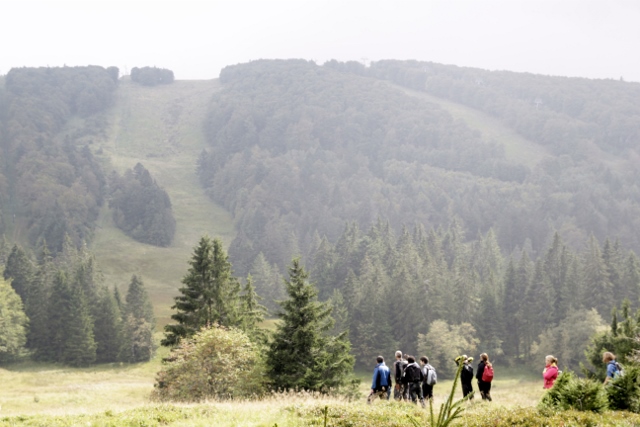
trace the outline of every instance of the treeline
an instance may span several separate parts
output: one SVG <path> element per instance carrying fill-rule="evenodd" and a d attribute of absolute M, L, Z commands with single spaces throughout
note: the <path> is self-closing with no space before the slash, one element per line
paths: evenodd
<path fill-rule="evenodd" d="M 90 67 L 24 68 L 12 69 L 5 77 L 4 96 L 0 96 L 1 123 L 0 148 L 2 156 L 0 167 L 0 210 L 4 213 L 3 222 L 11 221 L 15 230 L 24 227 L 33 246 L 45 239 L 53 252 L 61 252 L 65 235 L 69 235 L 77 246 L 91 237 L 99 209 L 103 202 L 105 182 L 104 174 L 88 146 L 91 136 L 102 132 L 104 123 L 94 115 L 103 111 L 112 104 L 119 71 L 115 68 Z M 85 127 L 77 132 L 63 132 L 70 119 L 76 115 L 85 119 Z"/>
<path fill-rule="evenodd" d="M 145 86 L 155 86 L 161 84 L 171 84 L 174 80 L 174 74 L 172 70 L 161 68 L 145 66 L 140 68 L 136 67 L 132 68 L 131 73 L 131 80 Z"/>
<path fill-rule="evenodd" d="M 403 223 L 419 223 L 429 227 L 446 226 L 452 215 L 460 218 L 469 237 L 493 229 L 500 246 L 508 253 L 527 246 L 533 254 L 542 252 L 555 229 L 561 232 L 571 247 L 576 248 L 592 234 L 602 242 L 608 236 L 617 236 L 626 247 L 640 250 L 640 238 L 634 230 L 640 226 L 640 190 L 638 186 L 637 154 L 630 142 L 625 158 L 603 153 L 593 141 L 587 150 L 581 145 L 569 154 L 554 149 L 533 168 L 506 160 L 503 146 L 483 139 L 481 135 L 434 104 L 410 96 L 379 79 L 395 80 L 387 68 L 422 77 L 423 69 L 404 70 L 404 63 L 377 63 L 369 69 L 355 64 L 328 63 L 321 67 L 305 61 L 259 61 L 225 68 L 219 77 L 225 88 L 214 97 L 206 126 L 210 146 L 199 159 L 199 175 L 210 196 L 234 214 L 239 232 L 229 251 L 237 271 L 246 274 L 262 252 L 268 264 L 275 264 L 282 270 L 293 253 L 308 256 L 319 236 L 326 235 L 330 242 L 335 242 L 345 221 L 354 221 L 365 228 L 379 216 L 386 218 L 397 233 Z M 582 91 L 592 83 L 600 92 L 615 87 L 605 98 L 613 100 L 624 83 L 582 81 L 565 96 L 583 100 Z M 519 122 L 528 120 L 544 107 L 523 103 L 520 108 L 504 108 Z M 552 140 L 567 141 L 565 124 L 546 128 Z M 529 76 L 510 72 L 511 87 L 528 84 Z M 596 106 L 614 118 L 620 106 L 600 101 Z M 573 79 L 540 78 L 553 87 L 573 84 Z M 547 108 L 545 121 L 565 123 L 561 114 Z M 511 105 L 504 97 L 505 90 L 486 97 Z M 423 89 L 423 84 L 410 84 L 407 76 L 402 85 Z M 505 125 L 520 129 L 514 123 L 504 120 Z M 536 142 L 549 147 L 548 142 L 532 138 Z M 441 75 L 449 68 L 441 66 Z"/>
<path fill-rule="evenodd" d="M 141 279 L 133 276 L 123 301 L 116 287 L 111 289 L 104 284 L 93 256 L 85 251 L 77 251 L 68 236 L 60 253 L 54 260 L 45 244 L 40 250 L 37 259 L 31 259 L 27 253 L 15 244 L 9 252 L 4 239 L 0 247 L 3 276 L 15 296 L 11 315 L 3 312 L 3 327 L 0 338 L 1 342 L 11 341 L 23 344 L 12 347 L 10 352 L 3 346 L 2 355 L 6 359 L 19 356 L 24 353 L 23 345 L 34 360 L 55 362 L 73 366 L 84 366 L 95 363 L 149 361 L 154 351 L 152 335 L 155 324 L 152 307 Z M 21 322 L 20 311 L 25 320 Z"/>
<path fill-rule="evenodd" d="M 129 169 L 121 176 L 114 171 L 109 179 L 110 195 L 109 207 L 113 210 L 113 217 L 115 224 L 127 234 L 136 240 L 157 246 L 166 247 L 171 244 L 176 230 L 176 223 L 173 216 L 171 202 L 167 193 L 156 182 L 142 164 L 138 163 L 133 169 Z"/>
<path fill-rule="evenodd" d="M 578 365 L 591 336 L 602 326 L 602 318 L 609 319 L 610 309 L 628 297 L 634 310 L 640 306 L 640 261 L 634 252 L 626 252 L 619 243 L 608 240 L 601 244 L 592 236 L 580 251 L 573 251 L 556 233 L 541 255 L 532 260 L 527 251 L 517 251 L 505 259 L 492 230 L 474 241 L 467 241 L 460 223 L 454 220 L 448 228 L 426 230 L 419 225 L 412 230 L 404 228 L 397 237 L 387 221 L 379 221 L 364 232 L 354 223 L 349 224 L 334 245 L 322 238 L 308 261 L 312 281 L 316 283 L 322 298 L 332 300 L 336 322 L 347 326 L 358 364 L 370 364 L 372 355 L 385 354 L 397 348 L 412 354 L 419 350 L 429 352 L 429 357 L 461 351 L 465 353 L 487 352 L 503 363 L 540 363 L 540 352 L 567 355 L 563 363 Z M 461 349 L 456 349 L 453 343 L 462 340 Z M 446 365 L 451 361 L 447 358 L 440 360 Z"/>

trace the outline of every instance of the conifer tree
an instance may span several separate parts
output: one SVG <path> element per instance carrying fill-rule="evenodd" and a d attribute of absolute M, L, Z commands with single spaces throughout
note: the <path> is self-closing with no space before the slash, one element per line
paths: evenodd
<path fill-rule="evenodd" d="M 173 307 L 177 312 L 170 317 L 179 323 L 165 326 L 165 337 L 161 344 L 165 346 L 174 346 L 179 342 L 180 338 L 192 335 L 203 326 L 217 323 L 224 326 L 240 326 L 239 302 L 240 286 L 238 280 L 232 276 L 231 265 L 219 239 L 212 240 L 207 236 L 203 236 L 195 249 L 190 262 L 191 267 L 182 282 L 185 286 L 179 289 L 181 295 L 177 296 Z"/>
<path fill-rule="evenodd" d="M 585 308 L 596 308 L 601 316 L 606 317 L 609 313 L 610 308 L 614 305 L 615 300 L 613 290 L 613 286 L 609 279 L 609 273 L 606 265 L 603 259 L 601 250 L 593 234 L 590 238 L 587 248 L 583 255 L 582 284 L 582 300 Z"/>
<path fill-rule="evenodd" d="M 299 259 L 294 259 L 289 269 L 289 278 L 286 282 L 288 299 L 282 302 L 282 312 L 278 314 L 282 321 L 278 326 L 267 354 L 268 374 L 275 389 L 301 389 L 313 391 L 327 392 L 332 388 L 337 388 L 345 385 L 353 368 L 354 360 L 350 353 L 350 345 L 345 332 L 333 337 L 326 334 L 334 324 L 331 315 L 331 306 L 317 301 L 317 292 L 314 286 L 307 282 L 308 275 L 300 264 Z"/>
<path fill-rule="evenodd" d="M 260 333 L 258 326 L 264 319 L 267 309 L 259 303 L 263 299 L 257 294 L 253 285 L 253 280 L 251 274 L 247 278 L 246 283 L 241 296 L 241 313 L 242 319 L 241 328 L 249 337 L 264 337 L 264 334 Z"/>
<path fill-rule="evenodd" d="M 120 356 L 123 344 L 122 315 L 113 294 L 112 294 L 106 286 L 99 289 L 98 300 L 98 315 L 94 320 L 94 334 L 96 345 L 96 363 L 109 363 L 118 361 Z"/>
<path fill-rule="evenodd" d="M 152 305 L 141 279 L 133 274 L 127 293 L 124 314 L 123 351 L 121 355 L 122 360 L 132 363 L 150 360 L 153 355 L 154 350 L 153 339 L 153 330 L 155 327 L 155 322 Z"/>
<path fill-rule="evenodd" d="M 34 268 L 33 264 L 23 249 L 16 245 L 14 245 L 7 259 L 7 262 L 4 271 L 4 279 L 7 280 L 11 279 L 11 285 L 24 303 L 26 300 L 30 284 L 33 279 L 34 273 Z"/>
<path fill-rule="evenodd" d="M 75 366 L 83 366 L 93 363 L 96 357 L 96 345 L 93 333 L 93 324 L 81 286 L 71 286 L 63 272 L 59 272 L 54 280 L 49 308 L 49 324 L 51 339 L 51 344 L 48 350 L 49 360 Z"/>
<path fill-rule="evenodd" d="M 503 349 L 507 357 L 520 358 L 521 323 L 518 315 L 520 311 L 521 307 L 523 288 L 517 278 L 516 268 L 513 259 L 509 259 L 504 280 L 504 300 L 503 304 L 504 310 L 504 326 L 505 333 L 504 338 Z"/>

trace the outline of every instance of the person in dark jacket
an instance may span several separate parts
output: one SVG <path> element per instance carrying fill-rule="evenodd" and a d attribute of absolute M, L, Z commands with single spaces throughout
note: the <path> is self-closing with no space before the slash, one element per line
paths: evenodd
<path fill-rule="evenodd" d="M 473 399 L 473 392 L 472 381 L 474 376 L 473 373 L 473 368 L 471 365 L 473 358 L 471 357 L 467 358 L 467 355 L 458 356 L 455 360 L 458 365 L 463 364 L 462 368 L 460 378 L 462 389 L 463 397 L 469 396 L 469 400 Z"/>
<path fill-rule="evenodd" d="M 476 375 L 477 383 L 482 399 L 484 400 L 493 401 L 490 394 L 491 386 L 491 382 L 483 381 L 483 376 L 485 368 L 492 366 L 486 353 L 480 355 L 481 360 L 478 365 L 478 369 Z"/>
<path fill-rule="evenodd" d="M 407 361 L 403 357 L 403 353 L 400 351 L 396 351 L 395 356 L 396 359 L 393 366 L 394 370 L 395 383 L 394 394 L 394 399 L 399 400 L 405 399 L 406 401 L 408 398 L 408 388 L 404 382 L 403 375 L 405 369 L 407 365 Z"/>
<path fill-rule="evenodd" d="M 369 404 L 377 397 L 389 399 L 391 390 L 391 376 L 389 368 L 385 365 L 383 356 L 378 356 L 376 360 L 377 364 L 374 370 L 370 395 L 368 396 L 367 403 Z"/>
<path fill-rule="evenodd" d="M 422 370 L 415 360 L 414 356 L 408 356 L 407 359 L 408 364 L 407 365 L 404 373 L 405 381 L 407 385 L 410 397 L 412 402 L 417 404 L 418 399 L 424 409 L 425 405 L 422 389 L 422 385 L 424 378 Z"/>

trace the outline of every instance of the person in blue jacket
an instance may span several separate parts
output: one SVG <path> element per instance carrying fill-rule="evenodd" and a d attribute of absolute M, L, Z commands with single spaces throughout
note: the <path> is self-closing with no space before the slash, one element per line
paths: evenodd
<path fill-rule="evenodd" d="M 374 370 L 370 395 L 368 396 L 367 403 L 370 404 L 376 397 L 380 397 L 382 400 L 386 395 L 386 399 L 389 401 L 391 389 L 391 382 L 390 369 L 385 365 L 383 356 L 378 356 L 376 360 L 377 364 Z"/>

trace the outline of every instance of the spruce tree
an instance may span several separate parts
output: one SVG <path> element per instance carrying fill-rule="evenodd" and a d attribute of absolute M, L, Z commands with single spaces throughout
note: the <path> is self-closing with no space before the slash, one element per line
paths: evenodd
<path fill-rule="evenodd" d="M 120 310 L 114 296 L 106 286 L 99 290 L 98 299 L 98 315 L 94 320 L 94 335 L 96 343 L 96 363 L 109 363 L 118 361 L 120 356 L 123 343 L 122 328 L 122 316 Z"/>
<path fill-rule="evenodd" d="M 203 236 L 195 249 L 190 262 L 191 267 L 182 282 L 185 286 L 179 289 L 181 295 L 177 296 L 173 307 L 177 312 L 170 317 L 178 323 L 165 326 L 165 337 L 162 341 L 163 346 L 174 346 L 179 342 L 180 338 L 192 335 L 203 326 L 217 323 L 223 326 L 239 326 L 241 322 L 239 297 L 240 291 L 240 285 L 237 279 L 232 276 L 231 265 L 221 243 L 218 239 L 211 240 L 208 236 Z"/>
<path fill-rule="evenodd" d="M 75 366 L 83 366 L 93 363 L 96 357 L 96 345 L 93 333 L 93 324 L 85 298 L 81 287 L 70 285 L 64 273 L 60 271 L 54 280 L 49 308 L 49 327 L 51 339 L 51 344 L 47 350 L 49 360 Z"/>
<path fill-rule="evenodd" d="M 242 307 L 241 311 L 242 315 L 242 320 L 241 329 L 250 336 L 254 336 L 258 329 L 258 325 L 265 319 L 266 308 L 260 304 L 261 298 L 256 292 L 251 274 L 247 278 L 246 283 L 241 296 L 241 301 Z"/>
<path fill-rule="evenodd" d="M 16 245 L 14 245 L 8 257 L 4 272 L 4 280 L 11 280 L 11 285 L 16 292 L 20 297 L 24 303 L 26 300 L 30 285 L 34 275 L 34 268 L 33 264 L 23 249 Z"/>
<path fill-rule="evenodd" d="M 154 350 L 153 339 L 153 330 L 155 327 L 155 322 L 152 305 L 141 279 L 133 274 L 126 296 L 126 303 L 124 313 L 124 323 L 123 352 L 121 356 L 122 360 L 132 363 L 150 360 L 153 355 Z"/>
<path fill-rule="evenodd" d="M 282 312 L 278 314 L 282 321 L 278 326 L 267 354 L 268 374 L 275 389 L 300 389 L 324 392 L 346 385 L 353 368 L 354 360 L 350 353 L 350 345 L 345 332 L 333 337 L 326 333 L 332 328 L 331 308 L 328 304 L 317 301 L 317 292 L 314 286 L 307 282 L 308 275 L 300 264 L 299 259 L 294 259 L 289 269 L 289 279 L 286 283 L 288 299 L 282 302 Z"/>

